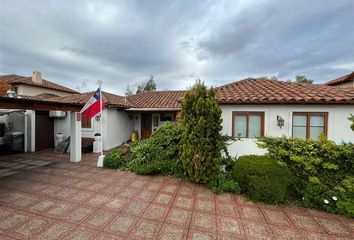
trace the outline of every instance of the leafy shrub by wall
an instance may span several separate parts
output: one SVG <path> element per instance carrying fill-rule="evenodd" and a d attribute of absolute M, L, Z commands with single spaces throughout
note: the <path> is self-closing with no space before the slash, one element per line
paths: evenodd
<path fill-rule="evenodd" d="M 239 194 L 241 191 L 240 187 L 238 183 L 232 175 L 233 174 L 227 173 L 222 173 L 220 172 L 218 176 L 208 182 L 208 186 L 213 190 L 213 192 L 219 193 L 226 192 L 230 192 Z"/>
<path fill-rule="evenodd" d="M 299 204 L 308 207 L 314 207 L 331 212 L 343 214 L 354 218 L 354 189 L 353 185 L 354 167 L 354 144 L 344 144 L 338 145 L 322 136 L 321 136 L 318 141 L 301 139 L 273 138 L 266 137 L 259 139 L 260 146 L 266 148 L 270 156 L 285 163 L 293 176 L 291 187 L 292 199 Z"/>
<path fill-rule="evenodd" d="M 241 192 L 245 193 L 250 199 L 271 203 L 277 203 L 284 202 L 290 179 L 290 173 L 286 166 L 281 165 L 271 158 L 267 156 L 260 156 L 251 155 L 247 156 L 243 156 L 236 160 L 233 173 L 241 188 Z"/>
<path fill-rule="evenodd" d="M 154 144 L 155 144 L 161 147 L 163 151 L 163 157 L 169 160 L 173 159 L 177 160 L 179 155 L 179 144 L 181 139 L 182 131 L 181 123 L 177 122 L 166 122 L 158 129 L 154 132 L 151 138 Z"/>
<path fill-rule="evenodd" d="M 123 167 L 127 162 L 127 160 L 124 155 L 121 149 L 119 148 L 117 149 L 116 149 L 112 152 L 111 153 L 106 155 L 104 159 L 104 163 L 103 164 L 104 168 L 108 168 L 117 169 Z"/>
<path fill-rule="evenodd" d="M 180 147 L 180 159 L 188 177 L 194 182 L 205 183 L 216 177 L 219 171 L 221 160 L 221 152 L 224 143 L 221 134 L 222 127 L 221 110 L 215 98 L 215 91 L 212 89 L 208 89 L 204 84 L 197 82 L 193 89 L 185 94 L 182 104 L 181 121 L 183 130 Z"/>
<path fill-rule="evenodd" d="M 162 150 L 163 150 L 162 147 L 156 144 L 150 139 L 145 139 L 136 142 L 131 145 L 131 149 L 130 160 L 125 169 L 131 171 L 136 171 L 137 167 L 141 166 L 150 162 L 154 160 L 160 159 Z"/>
<path fill-rule="evenodd" d="M 138 174 L 146 175 L 157 174 L 169 175 L 173 173 L 180 174 L 181 171 L 178 162 L 179 148 L 178 148 L 181 137 L 181 128 L 180 123 L 176 122 L 169 122 L 164 124 L 158 129 L 154 132 L 151 138 L 139 141 L 135 143 L 131 146 L 131 156 L 130 160 L 125 169 L 136 172 Z"/>

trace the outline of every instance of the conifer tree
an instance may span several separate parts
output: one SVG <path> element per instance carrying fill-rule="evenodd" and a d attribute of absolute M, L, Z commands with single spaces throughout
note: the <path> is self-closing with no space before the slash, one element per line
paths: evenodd
<path fill-rule="evenodd" d="M 212 179 L 218 174 L 221 162 L 221 152 L 224 142 L 221 133 L 222 127 L 221 110 L 215 98 L 215 92 L 212 88 L 208 89 L 204 84 L 198 81 L 191 90 L 185 94 L 182 104 L 182 110 L 181 114 L 182 118 L 182 124 L 183 130 L 180 148 L 180 159 L 183 166 L 188 177 L 193 181 L 202 183 L 207 182 Z"/>

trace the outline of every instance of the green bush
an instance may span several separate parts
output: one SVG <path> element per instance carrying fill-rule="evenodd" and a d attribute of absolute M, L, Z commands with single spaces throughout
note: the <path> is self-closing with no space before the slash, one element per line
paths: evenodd
<path fill-rule="evenodd" d="M 243 156 L 236 160 L 233 171 L 234 176 L 240 185 L 241 189 L 241 192 L 245 193 L 250 199 L 257 200 L 269 203 L 277 203 L 284 202 L 290 179 L 290 173 L 286 166 L 281 165 L 271 158 L 266 156 L 260 156 L 250 155 L 248 156 Z"/>
<path fill-rule="evenodd" d="M 134 143 L 133 143 L 131 147 L 130 160 L 126 167 L 126 170 L 133 171 L 135 172 L 138 167 L 144 164 L 146 164 L 161 157 L 162 147 L 154 143 L 151 138 L 149 139 L 141 140 Z"/>
<path fill-rule="evenodd" d="M 181 120 L 183 131 L 180 146 L 180 159 L 187 175 L 190 180 L 200 183 L 206 183 L 215 178 L 219 172 L 221 161 L 221 150 L 223 149 L 224 141 L 220 133 L 222 128 L 221 110 L 215 98 L 215 91 L 212 89 L 208 89 L 204 84 L 197 82 L 193 89 L 185 94 L 182 104 Z"/>
<path fill-rule="evenodd" d="M 164 175 L 178 175 L 179 173 L 179 169 L 177 169 L 181 166 L 178 166 L 177 161 L 173 161 L 169 160 L 170 161 L 162 160 L 154 160 L 150 162 L 142 165 L 136 168 L 136 173 L 139 175 L 153 175 L 157 174 Z"/>
<path fill-rule="evenodd" d="M 354 200 L 352 200 L 354 195 L 354 187 L 350 187 L 350 183 L 353 184 L 354 168 L 354 145 L 349 143 L 336 144 L 332 141 L 327 140 L 323 135 L 317 140 L 306 140 L 298 138 L 293 139 L 281 138 L 272 138 L 266 137 L 259 139 L 259 145 L 268 149 L 268 155 L 282 162 L 287 165 L 293 177 L 291 185 L 291 195 L 289 196 L 293 202 L 308 207 L 315 207 L 329 212 L 338 213 L 348 216 L 353 217 L 354 207 Z"/>
<path fill-rule="evenodd" d="M 154 144 L 155 144 L 161 147 L 163 156 L 166 160 L 170 160 L 173 159 L 177 161 L 179 154 L 179 144 L 181 139 L 182 131 L 181 123 L 177 122 L 165 122 L 160 128 L 155 131 L 154 132 L 151 138 Z"/>
<path fill-rule="evenodd" d="M 168 175 L 175 171 L 180 174 L 180 169 L 178 169 L 178 154 L 179 156 L 178 148 L 181 137 L 181 128 L 180 123 L 167 122 L 154 132 L 151 138 L 139 141 L 135 143 L 131 146 L 130 153 L 130 160 L 126 167 L 127 170 L 135 172 L 139 174 L 149 174 L 147 175 L 155 174 L 159 174 Z M 175 166 L 174 171 L 166 169 L 169 167 L 172 167 Z"/>
<path fill-rule="evenodd" d="M 106 155 L 104 159 L 104 163 L 103 164 L 104 168 L 118 169 L 119 168 L 124 167 L 127 162 L 127 160 L 122 151 L 119 147 L 118 149 L 116 149 L 112 152 L 111 153 Z"/>
<path fill-rule="evenodd" d="M 208 185 L 212 190 L 213 192 L 220 193 L 225 192 L 240 193 L 241 190 L 239 185 L 230 174 L 220 173 L 219 174 L 216 178 L 215 178 L 211 180 L 208 184 Z"/>

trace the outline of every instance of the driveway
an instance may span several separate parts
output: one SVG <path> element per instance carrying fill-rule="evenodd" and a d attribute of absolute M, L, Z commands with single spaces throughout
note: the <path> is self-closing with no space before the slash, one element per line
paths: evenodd
<path fill-rule="evenodd" d="M 0 157 L 0 231 L 1 239 L 148 239 L 314 239 L 354 239 L 354 220 L 313 210 L 295 207 L 266 205 L 247 201 L 241 196 L 230 194 L 216 195 L 206 188 L 170 177 L 162 177 L 138 176 L 133 173 L 95 168 L 97 154 L 84 154 L 81 163 L 70 163 L 68 155 L 55 154 L 47 151 L 30 154 L 22 154 Z"/>

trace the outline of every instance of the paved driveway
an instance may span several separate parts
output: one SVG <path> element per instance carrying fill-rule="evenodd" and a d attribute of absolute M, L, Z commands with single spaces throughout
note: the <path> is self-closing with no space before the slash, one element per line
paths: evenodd
<path fill-rule="evenodd" d="M 298 239 L 353 239 L 354 220 L 307 209 L 282 206 L 263 205 L 245 201 L 242 197 L 231 194 L 216 195 L 204 187 L 169 177 L 153 177 L 139 176 L 126 172 L 95 168 L 97 154 L 84 154 L 82 163 L 70 163 L 68 155 L 54 154 L 50 152 L 39 152 L 41 153 L 0 157 L 0 173 L 8 173 L 0 176 L 0 239 L 132 239 Z"/>

